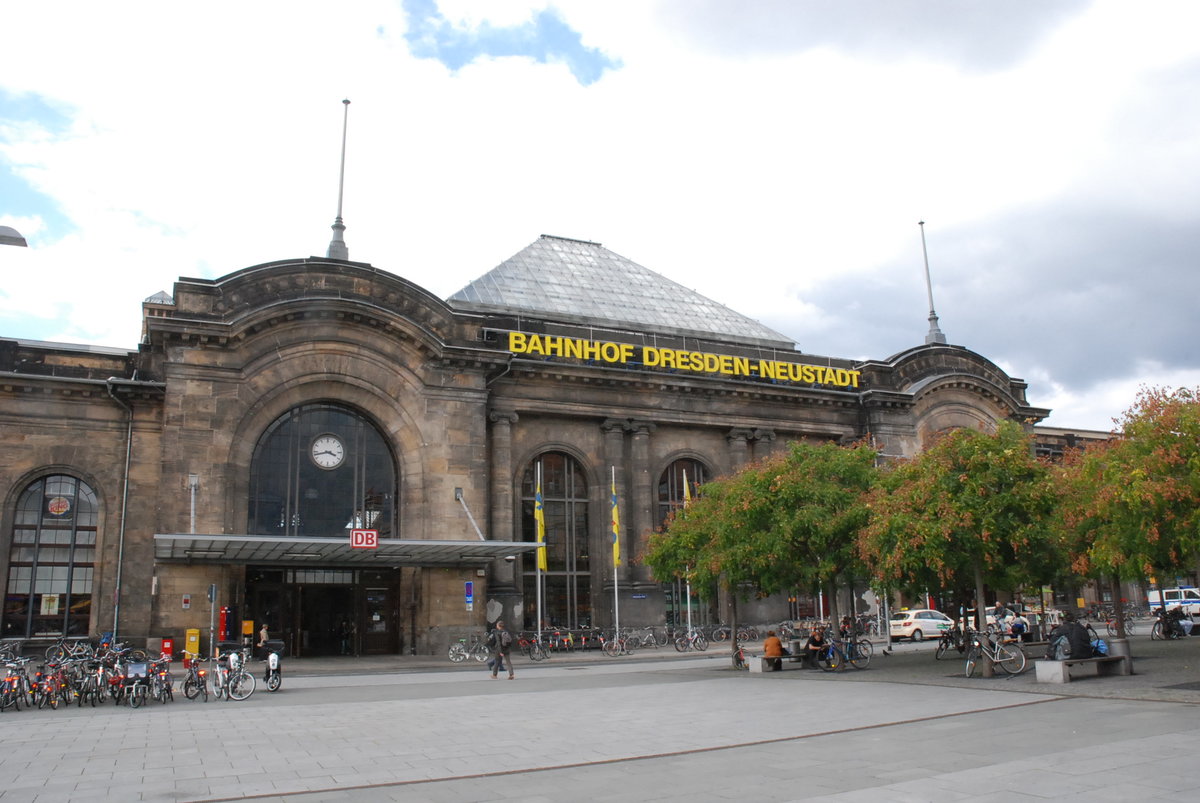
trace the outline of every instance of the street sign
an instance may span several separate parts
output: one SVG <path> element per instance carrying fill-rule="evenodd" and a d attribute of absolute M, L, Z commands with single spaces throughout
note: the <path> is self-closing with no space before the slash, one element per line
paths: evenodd
<path fill-rule="evenodd" d="M 182 609 L 186 610 L 190 609 L 191 605 L 191 594 L 182 594 Z"/>
<path fill-rule="evenodd" d="M 351 529 L 351 544 L 352 548 L 367 549 L 376 549 L 378 546 L 378 531 L 374 529 Z"/>

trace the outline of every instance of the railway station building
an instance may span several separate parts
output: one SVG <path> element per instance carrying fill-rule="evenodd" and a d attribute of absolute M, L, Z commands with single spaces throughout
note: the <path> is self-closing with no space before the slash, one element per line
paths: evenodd
<path fill-rule="evenodd" d="M 648 536 L 684 498 L 684 483 L 697 485 L 799 441 L 871 441 L 885 455 L 913 456 L 936 432 L 1012 420 L 1031 430 L 1050 413 L 1026 400 L 1026 384 L 966 347 L 928 342 L 879 360 L 857 360 L 803 353 L 790 339 L 595 243 L 544 235 L 446 300 L 371 264 L 318 256 L 252 266 L 217 279 L 182 278 L 144 301 L 141 342 L 122 349 L 0 338 L 0 580 L 5 586 L 0 636 L 25 639 L 110 632 L 134 642 L 204 632 L 224 612 L 229 637 L 241 635 L 241 622 L 265 623 L 293 655 L 437 652 L 501 616 L 518 628 L 534 628 L 540 579 L 545 623 L 563 629 L 611 626 L 618 607 L 621 625 L 658 625 L 680 614 L 679 587 L 653 577 L 640 558 Z M 745 614 L 768 622 L 789 618 L 788 600 L 766 599 Z M 540 572 L 533 557 L 539 490 L 546 525 L 547 567 Z M 611 508 L 616 496 L 620 527 L 614 551 Z"/>

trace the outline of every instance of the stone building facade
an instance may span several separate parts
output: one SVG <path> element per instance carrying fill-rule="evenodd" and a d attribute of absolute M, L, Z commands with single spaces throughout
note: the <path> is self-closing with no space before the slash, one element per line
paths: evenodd
<path fill-rule="evenodd" d="M 654 578 L 638 558 L 647 537 L 691 487 L 801 440 L 850 442 L 869 437 L 883 455 L 914 455 L 934 432 L 1013 419 L 1031 428 L 1050 411 L 1028 405 L 1025 384 L 965 347 L 921 345 L 883 360 L 858 361 L 803 354 L 788 339 L 590 242 L 544 237 L 445 301 L 396 275 L 363 263 L 316 258 L 257 265 L 214 280 L 184 278 L 143 304 L 143 341 L 129 351 L 0 338 L 0 578 L 7 584 L 1 634 L 17 638 L 109 632 L 134 640 L 205 634 L 225 607 L 229 638 L 265 623 L 295 654 L 437 652 L 500 616 L 519 627 L 534 627 L 541 596 L 543 622 L 564 629 L 621 624 L 659 624 L 679 609 L 678 591 Z M 547 571 L 533 559 L 538 503 L 546 520 Z M 766 600 L 748 615 L 778 621 L 789 614 L 786 600 Z M 613 567 L 613 497 L 619 510 L 618 565 Z"/>

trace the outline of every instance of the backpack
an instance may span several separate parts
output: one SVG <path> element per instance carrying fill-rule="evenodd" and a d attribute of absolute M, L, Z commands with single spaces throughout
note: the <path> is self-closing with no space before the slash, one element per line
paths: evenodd
<path fill-rule="evenodd" d="M 1047 659 L 1052 660 L 1064 660 L 1070 657 L 1070 642 L 1066 635 L 1059 635 L 1052 640 L 1048 646 L 1047 655 Z"/>
<path fill-rule="evenodd" d="M 1100 638 L 1091 643 L 1093 653 L 1093 657 L 1104 656 L 1108 656 L 1108 646 L 1106 642 Z"/>
<path fill-rule="evenodd" d="M 512 642 L 512 635 L 506 630 L 499 632 L 499 642 L 502 648 L 509 648 Z"/>

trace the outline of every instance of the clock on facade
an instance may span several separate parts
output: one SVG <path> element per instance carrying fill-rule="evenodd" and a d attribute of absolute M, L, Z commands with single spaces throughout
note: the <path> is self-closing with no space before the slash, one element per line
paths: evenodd
<path fill-rule="evenodd" d="M 316 437 L 312 442 L 310 453 L 312 461 L 320 468 L 329 470 L 334 469 L 341 465 L 345 457 L 344 443 L 336 436 L 331 434 L 323 434 Z"/>

